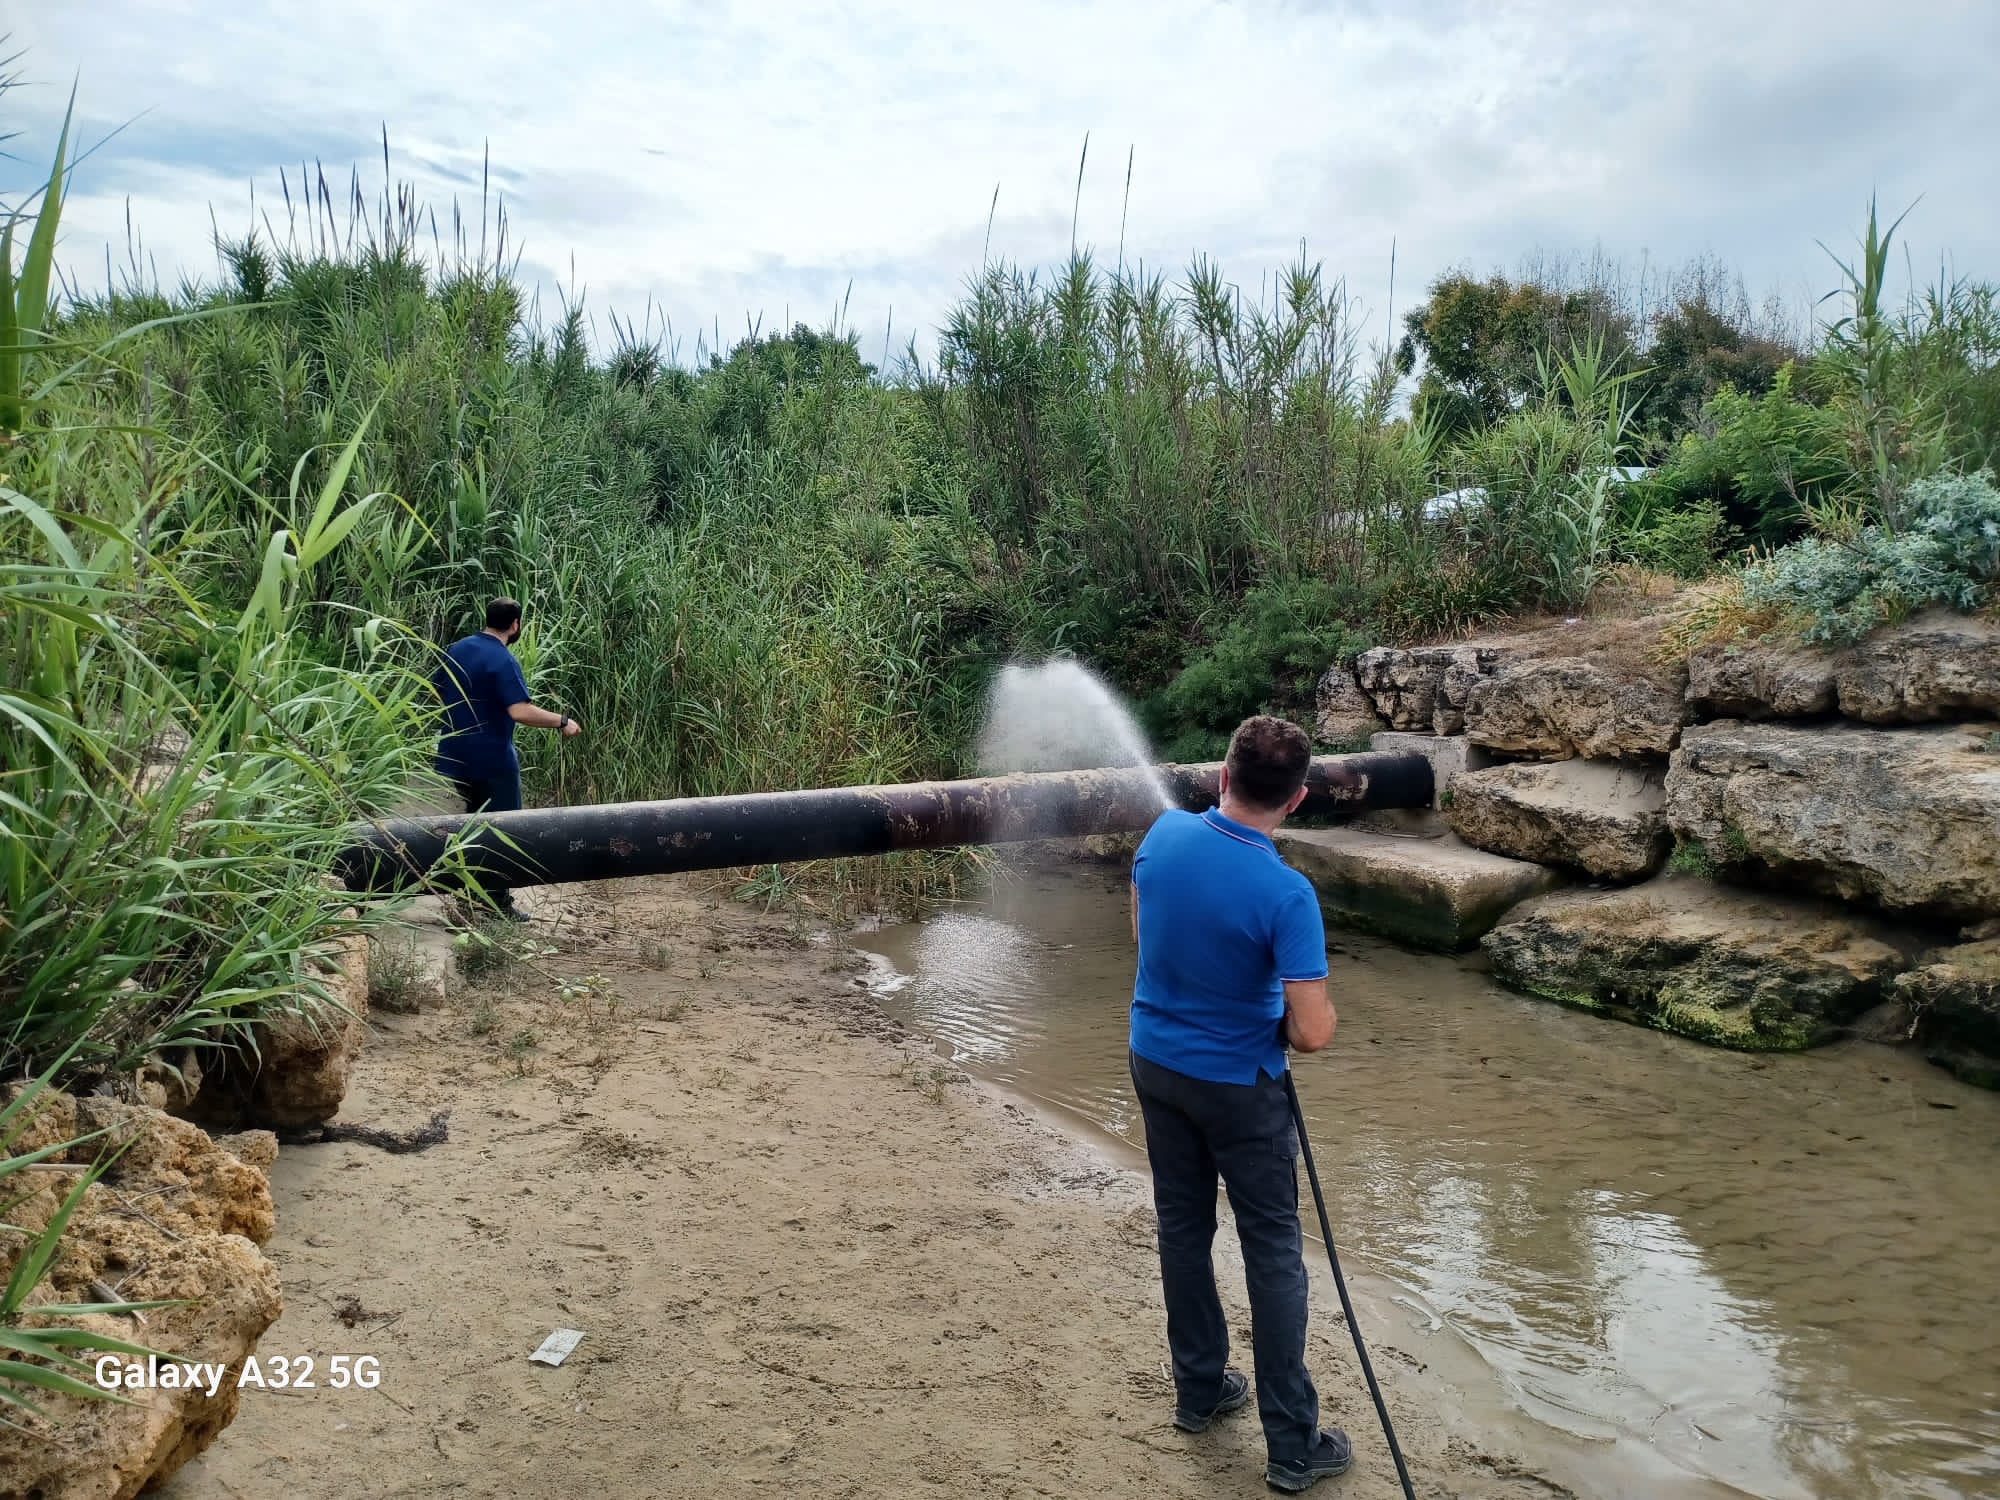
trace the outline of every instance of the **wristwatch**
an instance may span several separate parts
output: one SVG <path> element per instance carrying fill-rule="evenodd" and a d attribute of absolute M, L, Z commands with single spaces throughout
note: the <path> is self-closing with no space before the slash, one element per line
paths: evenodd
<path fill-rule="evenodd" d="M 571 722 L 568 716 L 562 716 L 557 727 L 559 732 L 566 731 Z"/>

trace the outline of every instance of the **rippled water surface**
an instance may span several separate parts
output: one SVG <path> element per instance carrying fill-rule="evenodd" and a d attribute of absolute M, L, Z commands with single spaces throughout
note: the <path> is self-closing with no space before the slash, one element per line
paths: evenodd
<path fill-rule="evenodd" d="M 1336 932 L 1333 975 L 1341 1025 L 1334 1049 L 1299 1062 L 1299 1081 L 1343 1253 L 1396 1284 L 1412 1309 L 1476 1351 L 1511 1403 L 1547 1428 L 1764 1497 L 2000 1497 L 2000 1101 L 1896 1051 L 1854 1043 L 1798 1057 L 1755 1058 L 1717 1051 L 1511 995 L 1466 962 L 1418 955 Z M 1003 871 L 986 897 L 858 939 L 894 967 L 879 989 L 898 1017 L 951 1043 L 964 1066 L 1137 1145 L 1143 1141 L 1125 1070 L 1126 1015 L 1133 965 L 1123 878 L 1094 871 Z"/>

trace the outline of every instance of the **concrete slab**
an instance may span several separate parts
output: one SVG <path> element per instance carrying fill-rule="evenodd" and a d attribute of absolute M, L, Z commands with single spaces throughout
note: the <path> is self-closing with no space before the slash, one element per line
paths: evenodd
<path fill-rule="evenodd" d="M 1369 931 L 1418 947 L 1446 951 L 1468 950 L 1514 906 L 1559 884 L 1560 876 L 1545 867 L 1472 849 L 1454 837 L 1414 838 L 1336 828 L 1279 832 L 1276 842 L 1283 857 L 1315 884 L 1327 919 L 1337 925 Z"/>

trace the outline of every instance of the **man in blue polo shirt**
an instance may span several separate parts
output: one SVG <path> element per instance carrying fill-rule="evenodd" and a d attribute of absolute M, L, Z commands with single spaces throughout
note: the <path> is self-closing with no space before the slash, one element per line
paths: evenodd
<path fill-rule="evenodd" d="M 582 732 L 576 720 L 533 704 L 521 668 L 510 648 L 520 639 L 523 610 L 518 601 L 502 596 L 487 605 L 484 631 L 466 636 L 448 648 L 433 681 L 447 714 L 435 762 L 438 772 L 452 782 L 466 813 L 514 811 L 523 807 L 519 762 L 513 739 L 517 724 L 558 729 L 567 738 Z M 510 889 L 489 882 L 482 885 L 487 898 L 503 916 L 521 922 L 527 918 L 513 903 Z"/>
<path fill-rule="evenodd" d="M 1323 922 L 1313 886 L 1282 861 L 1270 836 L 1302 801 L 1311 748 L 1302 730 L 1287 721 L 1258 715 L 1235 730 L 1222 774 L 1220 806 L 1201 816 L 1170 810 L 1155 823 L 1136 854 L 1132 874 L 1133 924 L 1140 955 L 1131 1018 L 1131 1075 L 1143 1115 L 1154 1186 L 1162 1280 L 1177 1397 L 1175 1425 L 1193 1433 L 1248 1401 L 1248 1381 L 1227 1366 L 1228 1333 L 1211 1262 L 1218 1174 L 1227 1189 L 1242 1248 L 1252 1315 L 1256 1395 L 1267 1447 L 1267 1485 L 1296 1492 L 1348 1469 L 1352 1454 L 1344 1432 L 1319 1429 L 1317 1392 L 1305 1365 L 1307 1298 L 1295 1170 L 1297 1143 L 1284 1080 L 1286 1042 L 1303 1053 L 1325 1048 L 1335 1033 Z"/>

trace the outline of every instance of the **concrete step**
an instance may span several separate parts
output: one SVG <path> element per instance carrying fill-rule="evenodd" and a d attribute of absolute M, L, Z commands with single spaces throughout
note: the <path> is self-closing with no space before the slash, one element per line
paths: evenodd
<path fill-rule="evenodd" d="M 1560 877 L 1545 867 L 1472 849 L 1453 836 L 1422 838 L 1337 828 L 1281 831 L 1275 840 L 1283 857 L 1314 883 L 1330 923 L 1370 931 L 1413 946 L 1445 951 L 1468 950 L 1513 907 L 1560 884 Z"/>

